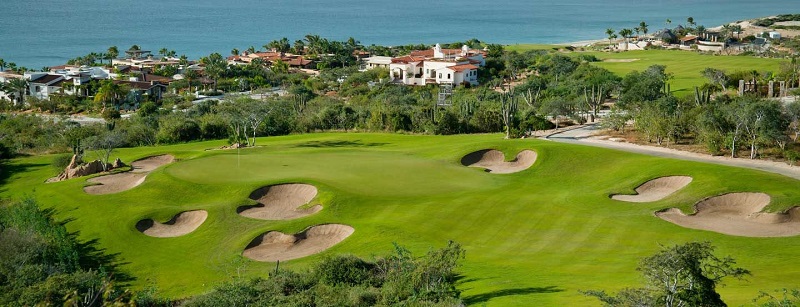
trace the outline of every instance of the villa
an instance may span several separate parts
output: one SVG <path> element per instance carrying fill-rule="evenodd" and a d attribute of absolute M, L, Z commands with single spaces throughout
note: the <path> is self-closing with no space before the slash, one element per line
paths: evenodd
<path fill-rule="evenodd" d="M 478 85 L 478 69 L 485 65 L 484 50 L 472 50 L 466 45 L 459 49 L 444 49 L 437 43 L 432 49 L 412 51 L 409 55 L 393 58 L 375 56 L 365 59 L 364 69 L 370 69 L 384 67 L 389 69 L 392 82 L 408 85 L 447 84 L 463 85 L 461 84 Z"/>

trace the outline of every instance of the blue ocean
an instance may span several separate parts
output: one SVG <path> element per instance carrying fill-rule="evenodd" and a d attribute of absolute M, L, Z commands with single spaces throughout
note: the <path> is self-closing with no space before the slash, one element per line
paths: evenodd
<path fill-rule="evenodd" d="M 603 0 L 562 0 L 556 1 L 534 0 L 463 0 L 459 1 L 395 0 L 147 0 L 3 0 L 0 10 L 0 58 L 32 68 L 62 64 L 70 58 L 93 52 L 102 52 L 114 44 L 121 50 L 138 43 L 144 49 L 156 51 L 164 47 L 195 58 L 215 52 L 228 54 L 233 47 L 243 50 L 251 46 L 258 48 L 271 40 L 286 37 L 293 41 L 311 33 L 340 41 L 352 36 L 365 45 L 376 44 L 390 45 L 463 41 L 474 37 L 488 42 L 507 44 L 524 43 L 558 43 L 605 38 L 605 28 L 633 28 L 641 21 L 647 21 L 651 31 L 664 27 L 666 19 L 672 19 L 672 27 L 685 22 L 690 15 L 699 24 L 711 27 L 727 22 L 785 13 L 800 13 L 800 0 Z"/>

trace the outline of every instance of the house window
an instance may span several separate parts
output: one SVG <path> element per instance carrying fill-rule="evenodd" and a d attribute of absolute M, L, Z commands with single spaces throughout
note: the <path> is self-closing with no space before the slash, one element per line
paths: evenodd
<path fill-rule="evenodd" d="M 451 77 L 451 75 L 449 74 L 447 74 L 447 79 L 450 79 Z"/>
<path fill-rule="evenodd" d="M 438 76 L 440 80 L 442 77 L 442 73 L 439 73 L 439 76 Z"/>

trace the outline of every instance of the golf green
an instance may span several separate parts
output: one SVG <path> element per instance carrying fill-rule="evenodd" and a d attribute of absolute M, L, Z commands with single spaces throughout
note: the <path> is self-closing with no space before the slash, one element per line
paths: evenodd
<path fill-rule="evenodd" d="M 124 270 L 135 276 L 134 288 L 153 286 L 169 297 L 184 297 L 208 291 L 216 285 L 235 276 L 266 276 L 275 264 L 242 258 L 243 249 L 256 237 L 271 230 L 294 234 L 314 225 L 341 224 L 353 227 L 353 234 L 320 254 L 281 263 L 281 267 L 303 269 L 327 254 L 348 253 L 368 258 L 389 253 L 394 241 L 419 254 L 455 239 L 467 250 L 458 285 L 467 304 L 475 305 L 598 305 L 597 300 L 583 296 L 577 290 L 602 289 L 613 291 L 642 283 L 636 268 L 638 260 L 657 251 L 661 246 L 698 240 L 711 240 L 721 254 L 734 256 L 741 266 L 754 272 L 747 281 L 725 280 L 720 292 L 730 305 L 747 304 L 761 290 L 798 287 L 800 268 L 791 265 L 800 251 L 800 237 L 749 238 L 683 228 L 653 216 L 657 210 L 676 206 L 690 213 L 692 205 L 703 198 L 730 192 L 764 192 L 772 198 L 767 211 L 779 211 L 800 204 L 800 183 L 792 178 L 752 170 L 646 156 L 611 150 L 537 140 L 503 140 L 500 134 L 444 136 L 346 133 L 322 133 L 258 139 L 259 147 L 237 150 L 206 150 L 221 147 L 222 141 L 117 150 L 114 155 L 127 162 L 159 154 L 173 154 L 177 160 L 151 172 L 140 186 L 116 194 L 90 195 L 83 192 L 87 177 L 55 183 L 43 183 L 54 174 L 50 156 L 22 157 L 4 165 L 0 195 L 5 198 L 34 197 L 46 207 L 54 208 L 69 230 L 78 232 L 83 240 L 97 239 L 97 246 L 118 257 Z M 303 183 L 315 186 L 319 192 L 310 205 L 322 204 L 322 211 L 296 219 L 272 221 L 241 217 L 235 209 L 256 203 L 247 197 L 258 188 L 281 183 Z M 462 156 L 483 149 L 498 149 L 509 159 L 526 148 L 536 152 L 536 162 L 528 169 L 513 174 L 495 174 L 460 164 Z M 138 221 L 150 218 L 163 223 L 180 212 L 205 209 L 209 215 L 197 229 L 180 237 L 152 238 L 135 229 Z M 653 178 L 673 175 L 693 177 L 686 187 L 657 202 L 635 203 L 612 200 L 610 194 L 632 194 L 637 186 Z"/>

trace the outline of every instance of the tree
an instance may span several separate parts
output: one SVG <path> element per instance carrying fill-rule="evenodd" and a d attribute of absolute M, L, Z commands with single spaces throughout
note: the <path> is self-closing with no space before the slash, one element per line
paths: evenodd
<path fill-rule="evenodd" d="M 723 92 L 727 90 L 726 84 L 728 83 L 729 79 L 725 72 L 721 70 L 712 68 L 707 68 L 703 70 L 702 75 L 706 78 L 713 84 L 719 84 L 722 88 Z"/>
<path fill-rule="evenodd" d="M 609 41 L 609 44 L 611 44 L 613 39 L 617 38 L 617 36 L 615 33 L 614 29 L 610 28 L 608 28 L 605 33 L 606 33 L 607 36 Z"/>
<path fill-rule="evenodd" d="M 648 26 L 645 21 L 641 21 L 639 25 L 639 30 L 646 36 L 648 32 Z"/>
<path fill-rule="evenodd" d="M 757 99 L 746 104 L 743 110 L 738 111 L 743 112 L 745 117 L 744 128 L 750 147 L 750 159 L 755 159 L 758 155 L 759 145 L 780 142 L 784 132 L 787 129 L 789 121 L 782 112 L 782 108 L 779 102 L 771 100 L 765 100 Z M 783 149 L 784 146 L 779 146 Z"/>
<path fill-rule="evenodd" d="M 239 50 L 237 48 L 233 48 L 231 51 L 231 55 L 236 56 L 240 55 L 239 54 Z"/>
<path fill-rule="evenodd" d="M 98 103 L 102 103 L 102 110 L 105 111 L 108 102 L 116 103 L 130 91 L 125 86 L 115 83 L 111 80 L 105 80 L 100 87 L 95 95 L 94 102 Z"/>
<path fill-rule="evenodd" d="M 201 59 L 200 62 L 205 65 L 205 72 L 214 82 L 214 89 L 216 92 L 217 86 L 217 81 L 227 69 L 227 61 L 223 58 L 221 54 L 217 53 L 213 53 L 208 56 Z"/>
<path fill-rule="evenodd" d="M 716 291 L 716 287 L 722 279 L 729 276 L 740 279 L 751 273 L 747 270 L 736 266 L 735 260 L 730 257 L 719 257 L 714 254 L 714 247 L 708 242 L 691 242 L 663 248 L 657 253 L 642 260 L 637 268 L 642 274 L 646 281 L 644 287 L 626 289 L 613 296 L 607 294 L 603 291 L 594 290 L 582 292 L 587 295 L 596 297 L 608 306 L 727 306 Z"/>
<path fill-rule="evenodd" d="M 627 49 L 627 45 L 629 41 L 628 38 L 632 35 L 633 31 L 631 29 L 625 28 L 620 30 L 619 31 L 619 35 L 624 38 L 626 45 L 626 51 Z"/>
<path fill-rule="evenodd" d="M 99 159 L 102 163 L 103 171 L 107 171 L 110 164 L 109 162 L 111 154 L 114 150 L 124 144 L 124 137 L 119 131 L 108 131 L 100 135 L 91 137 L 87 142 L 92 150 L 94 150 Z"/>
<path fill-rule="evenodd" d="M 687 19 L 687 23 L 691 26 L 695 26 L 696 24 L 693 17 L 688 17 Z"/>
<path fill-rule="evenodd" d="M 787 115 L 790 122 L 790 128 L 793 133 L 793 141 L 797 141 L 800 136 L 800 101 L 795 101 L 785 105 L 785 114 Z"/>
<path fill-rule="evenodd" d="M 14 106 L 23 106 L 25 99 L 25 95 L 28 89 L 28 81 L 24 78 L 15 78 L 8 80 L 5 84 L 5 91 L 11 94 L 11 95 L 15 101 Z"/>

